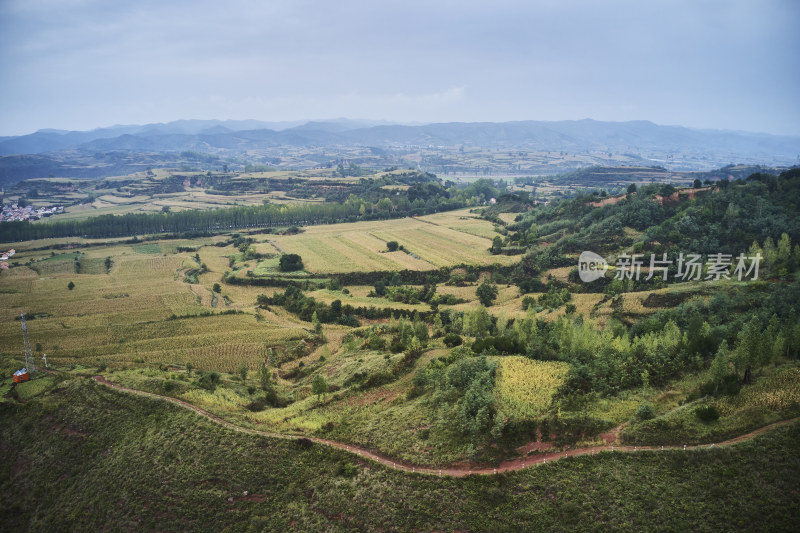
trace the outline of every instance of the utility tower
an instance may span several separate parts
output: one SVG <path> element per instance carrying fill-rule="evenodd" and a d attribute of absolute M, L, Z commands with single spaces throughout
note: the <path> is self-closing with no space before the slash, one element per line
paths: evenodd
<path fill-rule="evenodd" d="M 35 361 L 32 352 L 27 329 L 24 313 L 21 313 L 21 319 L 23 335 L 24 344 L 25 366 L 29 374 L 35 372 Z"/>

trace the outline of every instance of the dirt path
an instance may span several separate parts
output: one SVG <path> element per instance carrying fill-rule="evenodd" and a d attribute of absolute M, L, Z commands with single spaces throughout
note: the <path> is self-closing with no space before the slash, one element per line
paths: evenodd
<path fill-rule="evenodd" d="M 552 462 L 565 457 L 572 457 L 613 451 L 626 452 L 669 450 L 691 450 L 726 446 L 749 440 L 773 429 L 790 424 L 800 419 L 796 418 L 774 423 L 725 441 L 718 443 L 683 446 L 617 446 L 609 444 L 595 447 L 580 448 L 557 452 L 540 453 L 530 457 L 517 458 L 503 462 L 496 468 L 481 467 L 472 469 L 467 465 L 455 467 L 434 468 L 414 466 L 392 460 L 360 447 L 320 438 L 275 433 L 242 427 L 220 418 L 194 405 L 179 399 L 138 390 L 110 382 L 102 376 L 94 376 L 94 380 L 111 388 L 129 393 L 147 397 L 161 399 L 189 409 L 206 418 L 235 431 L 250 434 L 290 440 L 306 439 L 313 442 L 340 449 L 398 470 L 431 475 L 461 477 L 474 474 L 486 475 L 522 469 Z"/>

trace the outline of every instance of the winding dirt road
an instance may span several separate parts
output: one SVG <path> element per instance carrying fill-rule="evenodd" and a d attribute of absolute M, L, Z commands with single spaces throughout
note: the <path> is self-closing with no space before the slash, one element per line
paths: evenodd
<path fill-rule="evenodd" d="M 310 441 L 350 452 L 364 459 L 368 459 L 395 469 L 407 472 L 441 476 L 461 477 L 474 474 L 489 475 L 536 466 L 568 457 L 591 455 L 605 451 L 635 452 L 642 451 L 707 449 L 722 446 L 726 446 L 749 440 L 773 429 L 790 424 L 800 419 L 798 418 L 777 422 L 719 443 L 683 446 L 618 446 L 609 444 L 595 447 L 578 448 L 559 452 L 540 453 L 533 456 L 512 459 L 502 462 L 497 468 L 471 468 L 467 465 L 437 468 L 413 466 L 390 459 L 360 447 L 320 438 L 269 432 L 242 427 L 220 418 L 194 405 L 179 399 L 129 388 L 109 381 L 102 376 L 94 376 L 94 380 L 113 389 L 142 396 L 164 400 L 191 410 L 204 417 L 230 429 L 244 433 L 288 440 L 308 439 Z"/>

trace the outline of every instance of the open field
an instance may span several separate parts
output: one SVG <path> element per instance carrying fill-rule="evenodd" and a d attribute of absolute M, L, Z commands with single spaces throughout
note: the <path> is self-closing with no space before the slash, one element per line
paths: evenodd
<path fill-rule="evenodd" d="M 493 256 L 488 251 L 492 241 L 475 233 L 490 234 L 492 223 L 469 216 L 468 210 L 460 210 L 447 213 L 395 220 L 312 226 L 301 234 L 270 237 L 268 240 L 287 253 L 300 254 L 308 271 L 322 273 L 385 270 L 430 270 L 441 267 L 462 264 L 490 265 L 495 263 L 507 265 L 519 261 L 519 257 Z M 408 251 L 386 252 L 386 242 L 396 240 Z"/>
<path fill-rule="evenodd" d="M 22 261 L 39 258 L 28 266 L 19 266 L 3 273 L 0 279 L 3 305 L 0 311 L 0 345 L 5 352 L 16 351 L 21 341 L 18 313 L 25 312 L 29 321 L 32 341 L 38 357 L 45 353 L 51 361 L 88 363 L 117 362 L 152 364 L 182 364 L 190 361 L 198 368 L 234 371 L 241 363 L 255 369 L 269 346 L 283 346 L 289 341 L 305 338 L 308 334 L 303 324 L 284 316 L 269 313 L 269 320 L 257 319 L 252 310 L 257 291 L 237 287 L 236 294 L 225 294 L 229 302 L 211 292 L 209 286 L 184 283 L 184 271 L 197 266 L 189 253 L 176 253 L 175 248 L 186 243 L 179 241 L 162 241 L 142 244 L 89 248 L 78 256 L 73 253 L 45 254 L 20 252 L 17 257 Z M 75 273 L 75 257 L 80 257 L 81 273 Z M 245 312 L 218 316 L 199 316 L 222 312 Z M 106 273 L 105 260 L 112 257 L 111 271 Z M 70 280 L 76 284 L 73 290 L 66 288 Z"/>

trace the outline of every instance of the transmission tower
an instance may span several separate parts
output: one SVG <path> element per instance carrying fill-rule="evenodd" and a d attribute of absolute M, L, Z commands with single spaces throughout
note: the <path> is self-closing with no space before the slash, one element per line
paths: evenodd
<path fill-rule="evenodd" d="M 25 366 L 27 369 L 29 374 L 35 372 L 35 363 L 30 344 L 24 313 L 21 313 L 21 319 L 23 335 L 24 344 Z"/>

